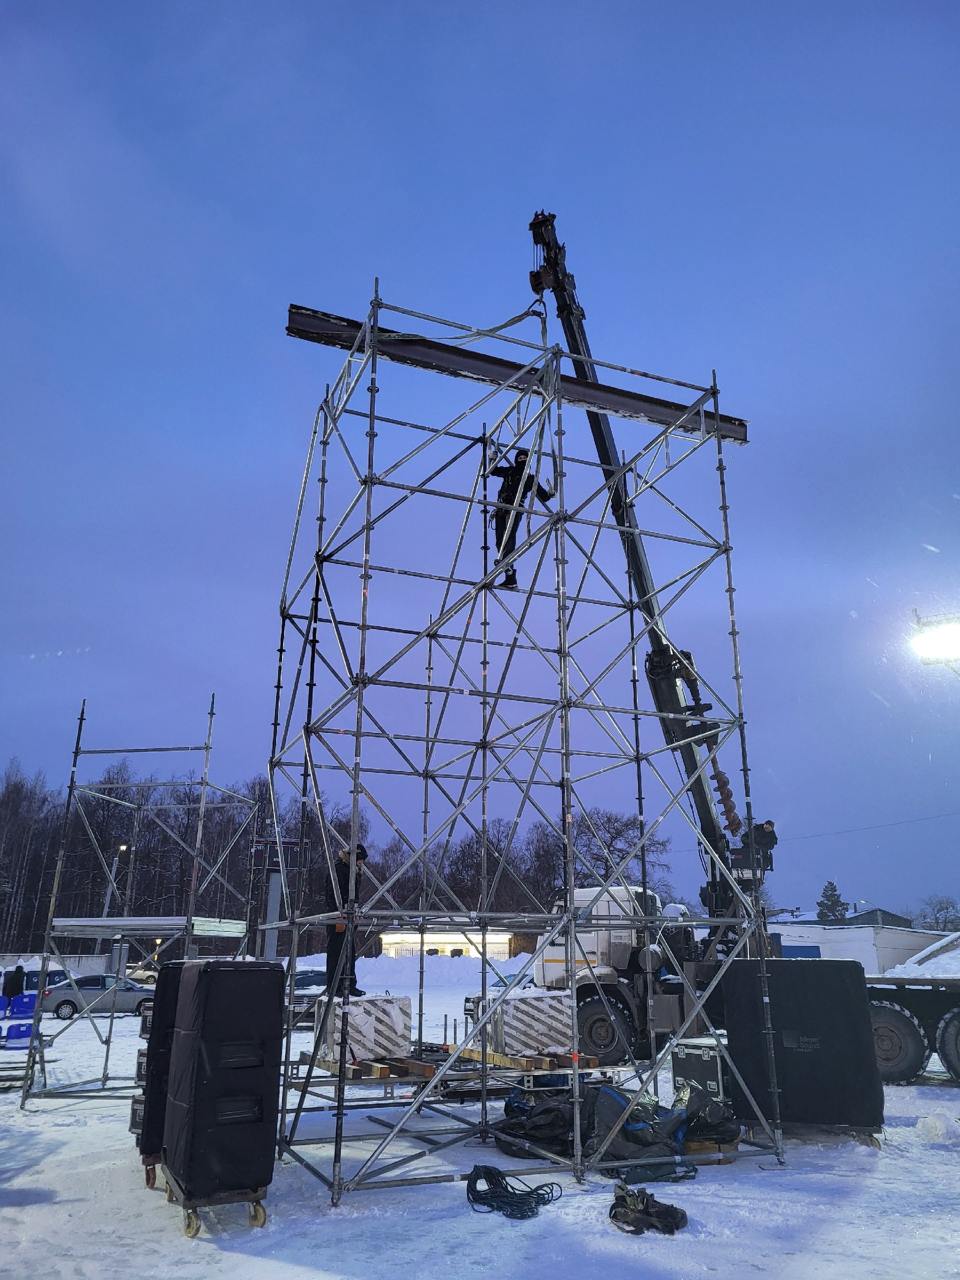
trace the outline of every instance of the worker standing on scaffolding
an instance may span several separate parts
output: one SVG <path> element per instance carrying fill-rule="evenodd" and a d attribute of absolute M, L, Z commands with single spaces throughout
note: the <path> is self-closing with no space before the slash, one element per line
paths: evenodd
<path fill-rule="evenodd" d="M 365 993 L 358 988 L 356 977 L 356 947 L 351 950 L 349 972 L 342 972 L 335 992 L 333 988 L 335 976 L 347 938 L 345 920 L 341 919 L 327 925 L 327 990 L 329 994 L 341 994 L 349 987 L 351 996 L 361 996 Z M 340 899 L 338 904 L 333 875 L 329 879 L 327 884 L 325 908 L 327 912 L 339 912 L 350 899 L 349 889 L 350 871 L 350 848 L 340 849 L 334 868 Z M 368 855 L 364 846 L 358 842 L 356 849 L 356 872 L 353 902 L 358 902 L 362 875 L 362 865 Z"/>
<path fill-rule="evenodd" d="M 493 517 L 497 550 L 497 566 L 515 551 L 522 507 L 535 485 L 537 499 L 544 504 L 554 497 L 554 493 L 540 484 L 529 469 L 529 449 L 521 448 L 515 452 L 513 464 L 491 468 L 490 474 L 502 480 L 497 499 L 498 504 Z M 505 570 L 505 577 L 499 585 L 503 588 L 514 589 L 518 586 L 514 564 L 510 563 Z"/>

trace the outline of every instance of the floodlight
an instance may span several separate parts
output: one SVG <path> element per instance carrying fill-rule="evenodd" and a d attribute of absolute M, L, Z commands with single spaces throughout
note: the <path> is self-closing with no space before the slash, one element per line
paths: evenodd
<path fill-rule="evenodd" d="M 960 662 L 960 618 L 950 617 L 938 619 L 925 620 L 917 619 L 918 629 L 912 637 L 910 643 L 915 654 L 925 663 L 951 663 Z"/>

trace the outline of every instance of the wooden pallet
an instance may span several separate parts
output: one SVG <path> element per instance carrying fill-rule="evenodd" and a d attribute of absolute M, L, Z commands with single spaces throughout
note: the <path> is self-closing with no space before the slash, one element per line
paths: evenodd
<path fill-rule="evenodd" d="M 414 1058 L 398 1057 L 386 1057 L 378 1061 L 362 1060 L 347 1064 L 345 1078 L 349 1081 L 393 1082 L 432 1078 L 437 1072 L 437 1066 Z M 512 1056 L 488 1051 L 486 1057 L 488 1066 L 497 1069 L 527 1073 L 569 1070 L 574 1064 L 573 1054 Z M 337 1059 L 317 1058 L 314 1068 L 334 1078 L 339 1075 L 340 1065 Z M 481 1049 L 466 1047 L 460 1050 L 459 1062 L 471 1066 L 480 1064 L 482 1060 Z M 579 1070 L 594 1070 L 600 1065 L 597 1057 L 579 1055 Z M 309 1066 L 311 1059 L 310 1052 L 301 1051 L 298 1064 L 303 1067 Z"/>
<path fill-rule="evenodd" d="M 381 1061 L 363 1060 L 346 1064 L 345 1077 L 348 1081 L 396 1082 L 407 1081 L 414 1079 L 431 1078 L 436 1072 L 436 1066 L 415 1059 L 399 1058 L 387 1058 Z M 318 1058 L 314 1064 L 315 1068 L 330 1076 L 338 1077 L 340 1068 L 339 1060 L 334 1059 Z M 300 1066 L 309 1066 L 311 1055 L 307 1052 L 301 1052 L 299 1062 Z"/>
<path fill-rule="evenodd" d="M 398 1058 L 390 1057 L 385 1060 L 408 1077 L 414 1077 L 428 1079 L 432 1078 L 437 1072 L 437 1067 L 433 1064 L 410 1058 Z"/>
<path fill-rule="evenodd" d="M 688 1155 L 718 1154 L 723 1157 L 717 1163 L 724 1164 L 733 1162 L 736 1157 L 740 1144 L 740 1138 L 730 1143 L 718 1143 L 713 1141 L 693 1139 L 687 1139 L 684 1144 L 684 1153 Z"/>
<path fill-rule="evenodd" d="M 486 1056 L 487 1065 L 497 1068 L 526 1072 L 569 1070 L 574 1064 L 574 1056 L 570 1054 L 546 1055 L 529 1055 L 519 1056 L 500 1054 L 488 1049 Z M 482 1062 L 483 1054 L 479 1048 L 469 1047 L 461 1047 L 459 1059 L 477 1063 Z M 599 1067 L 599 1060 L 595 1057 L 580 1055 L 578 1060 L 579 1070 L 591 1070 Z"/>

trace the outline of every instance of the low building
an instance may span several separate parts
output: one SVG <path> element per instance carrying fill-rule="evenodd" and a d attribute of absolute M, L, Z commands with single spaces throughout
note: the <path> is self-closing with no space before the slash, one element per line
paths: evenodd
<path fill-rule="evenodd" d="M 482 938 L 479 932 L 427 930 L 424 936 L 424 947 L 428 955 L 459 956 L 471 956 L 478 959 L 482 952 Z M 381 935 L 382 955 L 390 957 L 419 956 L 422 934 L 417 930 L 406 930 L 394 929 L 383 931 Z M 510 959 L 512 934 L 508 931 L 488 930 L 487 935 L 487 956 L 494 961 Z"/>
<path fill-rule="evenodd" d="M 772 937 L 780 939 L 781 954 L 786 958 L 850 959 L 860 962 L 868 975 L 878 975 L 906 961 L 930 945 L 946 936 L 941 932 L 877 924 L 851 924 L 847 922 L 826 923 L 802 920 L 771 920 L 768 927 Z"/>

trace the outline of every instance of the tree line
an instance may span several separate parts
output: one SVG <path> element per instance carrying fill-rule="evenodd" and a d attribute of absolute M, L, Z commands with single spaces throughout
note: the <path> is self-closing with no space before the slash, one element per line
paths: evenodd
<path fill-rule="evenodd" d="M 65 793 L 49 786 L 41 773 L 29 776 L 12 760 L 0 780 L 0 953 L 35 953 L 42 949 L 61 837 L 67 852 L 57 899 L 58 917 L 186 915 L 190 895 L 199 782 L 136 777 L 124 761 L 107 769 L 78 795 L 64 836 Z M 372 839 L 368 817 L 361 814 L 361 836 L 368 850 L 366 898 L 375 884 L 386 885 L 396 906 L 417 911 L 422 900 L 433 909 L 479 908 L 485 860 L 490 910 L 511 913 L 549 911 L 564 885 L 565 848 L 556 826 L 539 819 L 517 832 L 502 818 L 493 819 L 487 829 L 486 860 L 480 835 L 469 828 L 455 838 L 435 842 L 425 859 L 406 867 L 413 851 L 398 835 L 381 844 Z M 267 778 L 259 775 L 224 789 L 209 789 L 207 795 L 195 914 L 248 920 L 249 938 L 262 914 L 266 867 L 274 840 Z M 323 912 L 329 865 L 315 811 L 307 809 L 301 831 L 301 805 L 295 796 L 284 803 L 278 815 L 296 913 Z M 610 876 L 610 856 L 618 863 L 636 847 L 642 828 L 637 815 L 596 808 L 576 816 L 572 825 L 576 883 L 589 887 Z M 669 879 L 668 843 L 650 839 L 646 852 L 648 883 L 665 901 L 678 899 Z M 331 800 L 324 808 L 330 827 L 344 839 L 350 831 L 348 806 Z M 301 952 L 323 948 L 323 931 L 317 928 L 300 939 Z M 629 857 L 624 874 L 628 882 L 640 883 L 640 857 Z"/>

